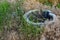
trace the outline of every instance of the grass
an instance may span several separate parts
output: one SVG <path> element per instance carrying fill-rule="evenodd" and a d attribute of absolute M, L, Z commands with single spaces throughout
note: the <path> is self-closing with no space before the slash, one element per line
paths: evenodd
<path fill-rule="evenodd" d="M 5 23 L 3 23 L 6 18 L 6 16 L 8 12 L 10 6 L 8 2 L 6 1 L 2 1 L 4 2 L 0 2 L 0 29 L 1 31 L 3 27 L 1 26 Z"/>
<path fill-rule="evenodd" d="M 53 5 L 52 1 L 50 2 L 47 0 L 39 0 L 39 2 L 45 5 L 50 6 L 52 7 Z M 57 3 L 56 7 L 60 8 L 60 3 L 57 2 Z M 55 2 L 55 1 L 54 0 L 54 2 Z"/>
<path fill-rule="evenodd" d="M 41 34 L 42 31 L 43 33 L 43 28 L 41 28 L 38 26 L 34 26 L 27 23 L 26 22 L 24 18 L 23 19 L 24 12 L 20 11 L 22 12 L 18 11 L 19 14 L 20 12 L 19 16 L 20 14 L 20 18 L 21 26 L 20 24 L 22 31 L 21 29 L 22 32 L 27 34 L 27 39 L 29 35 L 31 35 L 35 36 L 37 34 Z"/>
<path fill-rule="evenodd" d="M 0 31 L 6 31 L 3 29 L 6 25 L 7 26 L 6 30 L 7 28 L 7 31 L 13 28 L 16 28 L 12 30 L 18 29 L 16 30 L 18 30 L 20 35 L 21 31 L 24 37 L 25 37 L 26 34 L 28 40 L 29 40 L 30 36 L 34 36 L 30 38 L 36 37 L 36 35 L 39 35 L 40 36 L 44 30 L 44 28 L 39 26 L 34 26 L 27 23 L 23 17 L 24 13 L 24 11 L 22 10 L 24 10 L 22 6 L 22 3 L 25 1 L 23 0 L 18 1 L 20 0 L 16 1 L 16 4 L 11 4 L 6 1 L 1 2 L 0 5 Z M 53 5 L 48 2 L 46 2 L 45 5 L 51 5 L 49 6 Z M 14 24 L 12 20 L 14 20 L 17 26 L 12 25 Z M 58 4 L 59 9 L 60 8 L 60 4 Z M 13 18 L 12 19 L 12 15 L 15 17 Z M 14 16 L 13 13 L 14 13 L 15 13 Z M 7 19 L 6 20 L 6 18 L 7 18 Z M 11 26 L 11 27 L 10 28 L 10 26 Z M 25 34 L 25 35 L 24 36 L 24 34 Z"/>
<path fill-rule="evenodd" d="M 59 8 L 60 8 L 60 3 L 56 6 Z"/>
<path fill-rule="evenodd" d="M 44 28 L 41 28 L 38 26 L 29 25 L 28 22 L 27 24 L 23 17 L 24 13 L 22 6 L 22 4 L 24 1 L 25 0 L 20 0 L 19 2 L 19 0 L 15 3 L 17 4 L 11 4 L 6 1 L 1 2 L 0 5 L 0 31 L 3 31 L 7 30 L 7 31 L 11 29 L 15 30 L 17 29 L 18 30 L 22 30 L 20 31 L 19 31 L 19 35 L 20 33 L 21 32 L 26 35 L 27 33 L 27 37 L 29 40 L 29 35 L 33 35 L 31 36 L 35 37 L 35 35 L 40 34 L 43 32 Z M 14 24 L 12 20 L 13 20 L 18 23 L 16 23 L 17 26 L 12 25 Z M 12 18 L 12 14 L 13 16 L 15 17 L 13 18 Z M 16 14 L 14 15 L 13 14 L 14 12 Z M 7 28 L 4 27 L 7 26 Z M 13 26 L 14 26 L 14 27 L 13 28 Z M 5 29 L 4 30 L 4 28 L 5 28 Z M 16 29 L 14 29 L 14 28 L 15 28 Z M 23 36 L 24 36 L 24 35 L 23 34 Z"/>
<path fill-rule="evenodd" d="M 45 4 L 44 2 L 44 5 L 51 6 L 52 6 L 52 3 L 49 3 L 48 0 Z"/>

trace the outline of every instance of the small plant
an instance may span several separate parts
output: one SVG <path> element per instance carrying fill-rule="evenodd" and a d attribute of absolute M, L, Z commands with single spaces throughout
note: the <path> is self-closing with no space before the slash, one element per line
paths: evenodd
<path fill-rule="evenodd" d="M 47 3 L 43 3 L 48 6 L 52 6 L 52 3 L 48 2 L 45 2 Z"/>
<path fill-rule="evenodd" d="M 56 6 L 59 8 L 60 8 L 60 3 Z"/>

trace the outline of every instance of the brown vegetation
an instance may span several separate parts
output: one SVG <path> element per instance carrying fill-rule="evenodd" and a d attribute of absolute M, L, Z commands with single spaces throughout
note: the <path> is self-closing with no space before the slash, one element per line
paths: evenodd
<path fill-rule="evenodd" d="M 50 10 L 57 15 L 57 18 L 58 20 L 57 19 L 55 23 L 46 25 L 46 27 L 44 27 L 45 29 L 42 35 L 40 33 L 35 35 L 33 35 L 33 33 L 30 34 L 28 36 L 26 32 L 22 32 L 22 29 L 19 29 L 17 28 L 18 24 L 21 25 L 19 24 L 19 21 L 17 22 L 17 18 L 16 19 L 13 19 L 13 17 L 9 23 L 9 26 L 12 28 L 9 28 L 10 30 L 8 30 L 6 29 L 4 32 L 1 33 L 0 37 L 1 37 L 1 40 L 45 40 L 46 39 L 46 40 L 60 40 L 60 21 L 59 21 L 60 19 L 58 19 L 58 18 L 60 18 L 60 9 L 58 8 L 55 9 L 55 8 L 51 8 L 50 6 L 46 6 L 46 5 L 41 4 L 41 3 L 44 3 L 45 1 L 44 2 L 41 0 L 41 3 L 38 2 L 38 1 L 35 0 L 26 0 L 24 1 L 23 6 L 25 12 L 33 9 L 43 9 L 43 10 L 48 9 Z M 56 1 L 55 0 L 53 1 L 53 0 L 49 0 L 49 2 L 53 3 L 54 5 L 57 5 L 58 2 L 60 2 L 60 0 L 57 0 Z M 15 0 L 9 0 L 9 2 L 11 2 L 11 3 L 15 3 Z M 17 31 L 16 29 L 18 29 Z M 59 16 L 59 17 L 58 16 Z M 7 31 L 6 30 L 7 30 Z M 40 39 L 41 38 L 41 39 Z"/>

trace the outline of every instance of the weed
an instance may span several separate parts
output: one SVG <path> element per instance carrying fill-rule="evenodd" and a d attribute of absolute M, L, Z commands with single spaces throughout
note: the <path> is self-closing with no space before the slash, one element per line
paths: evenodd
<path fill-rule="evenodd" d="M 60 8 L 60 3 L 56 6 L 59 8 Z"/>

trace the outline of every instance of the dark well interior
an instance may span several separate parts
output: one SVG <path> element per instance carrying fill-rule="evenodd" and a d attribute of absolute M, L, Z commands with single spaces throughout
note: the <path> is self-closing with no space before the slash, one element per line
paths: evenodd
<path fill-rule="evenodd" d="M 50 20 L 48 21 L 53 20 L 53 16 L 49 15 L 49 12 L 47 11 L 40 12 L 38 11 L 34 11 L 36 12 L 32 12 L 32 15 L 35 17 L 32 19 L 37 20 L 39 21 L 37 22 L 44 22 L 46 20 Z"/>

